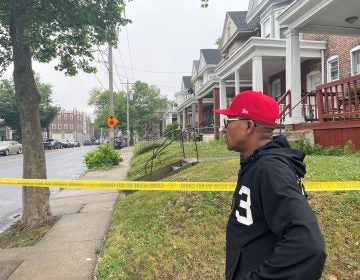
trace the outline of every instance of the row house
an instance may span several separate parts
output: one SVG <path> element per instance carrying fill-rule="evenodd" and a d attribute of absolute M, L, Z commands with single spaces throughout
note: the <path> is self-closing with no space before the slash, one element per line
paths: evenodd
<path fill-rule="evenodd" d="M 67 110 L 61 109 L 57 116 L 54 119 L 50 125 L 49 138 L 58 139 L 67 139 L 76 140 L 82 143 L 86 139 L 90 139 L 94 134 L 93 127 L 91 123 L 90 118 L 86 113 L 78 111 L 77 109 Z"/>
<path fill-rule="evenodd" d="M 294 130 L 305 130 L 310 131 L 312 141 L 324 145 L 343 145 L 350 139 L 360 150 L 360 131 L 359 96 L 355 93 L 360 92 L 359 78 L 360 64 L 360 21 L 354 11 L 360 11 L 360 0 L 346 0 L 344 4 L 338 0 L 250 0 L 248 11 L 228 12 L 226 14 L 219 50 L 212 50 L 212 55 L 217 51 L 219 60 L 210 62 L 206 61 L 207 50 L 201 50 L 198 64 L 193 63 L 192 80 L 194 92 L 191 98 L 178 106 L 178 113 L 186 117 L 182 127 L 192 126 L 202 133 L 206 133 L 205 128 L 209 122 L 213 122 L 215 139 L 219 137 L 219 131 L 222 127 L 224 117 L 212 113 L 212 108 L 225 108 L 236 94 L 247 89 L 262 91 L 278 100 L 281 110 L 281 123 Z"/>
<path fill-rule="evenodd" d="M 197 116 L 196 103 L 197 103 L 194 90 L 194 87 L 191 81 L 191 76 L 182 76 L 181 91 L 175 94 L 176 103 L 178 104 L 177 109 L 178 115 L 177 119 L 177 123 L 184 129 L 189 128 L 195 128 L 197 125 Z M 198 61 L 193 62 L 198 68 L 199 63 Z"/>

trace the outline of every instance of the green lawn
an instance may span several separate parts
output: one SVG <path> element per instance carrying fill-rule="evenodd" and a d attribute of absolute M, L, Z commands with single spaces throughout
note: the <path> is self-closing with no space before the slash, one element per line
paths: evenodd
<path fill-rule="evenodd" d="M 225 227 L 231 204 L 231 193 L 189 192 L 147 192 L 139 191 L 117 202 L 112 224 L 104 248 L 100 253 L 99 267 L 97 273 L 97 279 L 223 279 L 225 256 L 224 252 L 225 240 Z M 359 243 L 360 237 L 359 211 L 360 191 L 355 192 L 319 193 L 310 193 L 310 202 L 318 218 L 326 241 L 328 257 L 323 279 L 358 279 L 360 275 L 360 247 Z M 307 156 L 306 161 L 308 173 L 305 179 L 311 181 L 360 180 L 360 157 Z M 214 161 L 202 162 L 163 180 L 165 181 L 236 181 L 239 164 L 239 159 L 231 158 Z M 199 144 L 199 157 L 235 155 L 226 151 L 223 141 L 213 141 Z M 129 177 L 134 179 L 135 170 L 141 170 L 145 160 L 152 152 L 133 158 Z M 164 162 L 158 161 L 155 167 L 159 168 L 174 158 L 174 153 L 179 148 L 174 146 L 173 150 L 164 151 L 162 155 Z"/>

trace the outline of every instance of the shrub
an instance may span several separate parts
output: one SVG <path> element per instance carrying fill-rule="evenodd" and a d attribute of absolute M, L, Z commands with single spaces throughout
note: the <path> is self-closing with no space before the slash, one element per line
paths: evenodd
<path fill-rule="evenodd" d="M 294 144 L 293 143 L 294 148 L 295 148 L 302 151 L 308 155 L 322 155 L 323 153 L 323 147 L 317 144 L 313 145 L 307 139 L 303 139 L 298 141 Z"/>
<path fill-rule="evenodd" d="M 338 146 L 334 147 L 335 146 L 323 147 L 319 144 L 311 145 L 311 144 L 308 140 L 304 139 L 303 139 L 299 141 L 298 141 L 294 144 L 293 145 L 294 148 L 302 151 L 306 154 L 309 155 L 313 155 L 334 156 L 340 156 L 344 155 L 351 156 L 349 155 L 359 156 L 359 153 L 356 153 L 352 141 L 350 140 L 345 144 L 343 148 L 342 148 Z"/>
<path fill-rule="evenodd" d="M 108 169 L 112 167 L 114 165 L 118 165 L 122 160 L 118 152 L 114 151 L 111 147 L 105 144 L 103 144 L 99 146 L 94 150 L 86 154 L 85 158 L 85 162 L 88 169 L 92 170 L 101 169 Z"/>
<path fill-rule="evenodd" d="M 345 155 L 351 155 L 355 153 L 355 148 L 351 140 L 350 140 L 344 145 L 343 150 Z"/>

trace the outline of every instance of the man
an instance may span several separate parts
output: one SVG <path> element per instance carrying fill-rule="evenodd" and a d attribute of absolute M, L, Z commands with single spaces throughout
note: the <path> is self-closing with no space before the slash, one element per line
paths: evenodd
<path fill-rule="evenodd" d="M 224 122 L 224 132 L 228 150 L 240 152 L 241 168 L 239 172 L 237 185 L 234 193 L 232 209 L 228 222 L 226 236 L 226 280 L 241 279 L 286 279 L 313 280 L 320 279 L 326 257 L 323 239 L 316 218 L 308 204 L 300 179 L 306 172 L 303 160 L 305 156 L 302 152 L 291 148 L 284 136 L 273 137 L 273 133 L 279 114 L 279 108 L 277 102 L 270 97 L 259 92 L 251 91 L 244 91 L 235 96 L 228 109 L 222 109 L 214 110 L 215 113 L 226 115 Z"/>

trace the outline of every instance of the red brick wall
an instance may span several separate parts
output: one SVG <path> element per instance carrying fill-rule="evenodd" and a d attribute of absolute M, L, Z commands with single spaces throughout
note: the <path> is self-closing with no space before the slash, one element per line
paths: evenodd
<path fill-rule="evenodd" d="M 317 41 L 321 40 L 329 42 L 327 48 L 325 51 L 325 71 L 327 71 L 326 66 L 326 62 L 328 58 L 334 55 L 338 55 L 339 59 L 339 77 L 340 79 L 351 75 L 351 65 L 350 50 L 356 46 L 360 45 L 360 36 L 346 36 L 340 35 L 320 34 L 316 34 L 304 33 L 303 40 L 313 40 Z"/>

